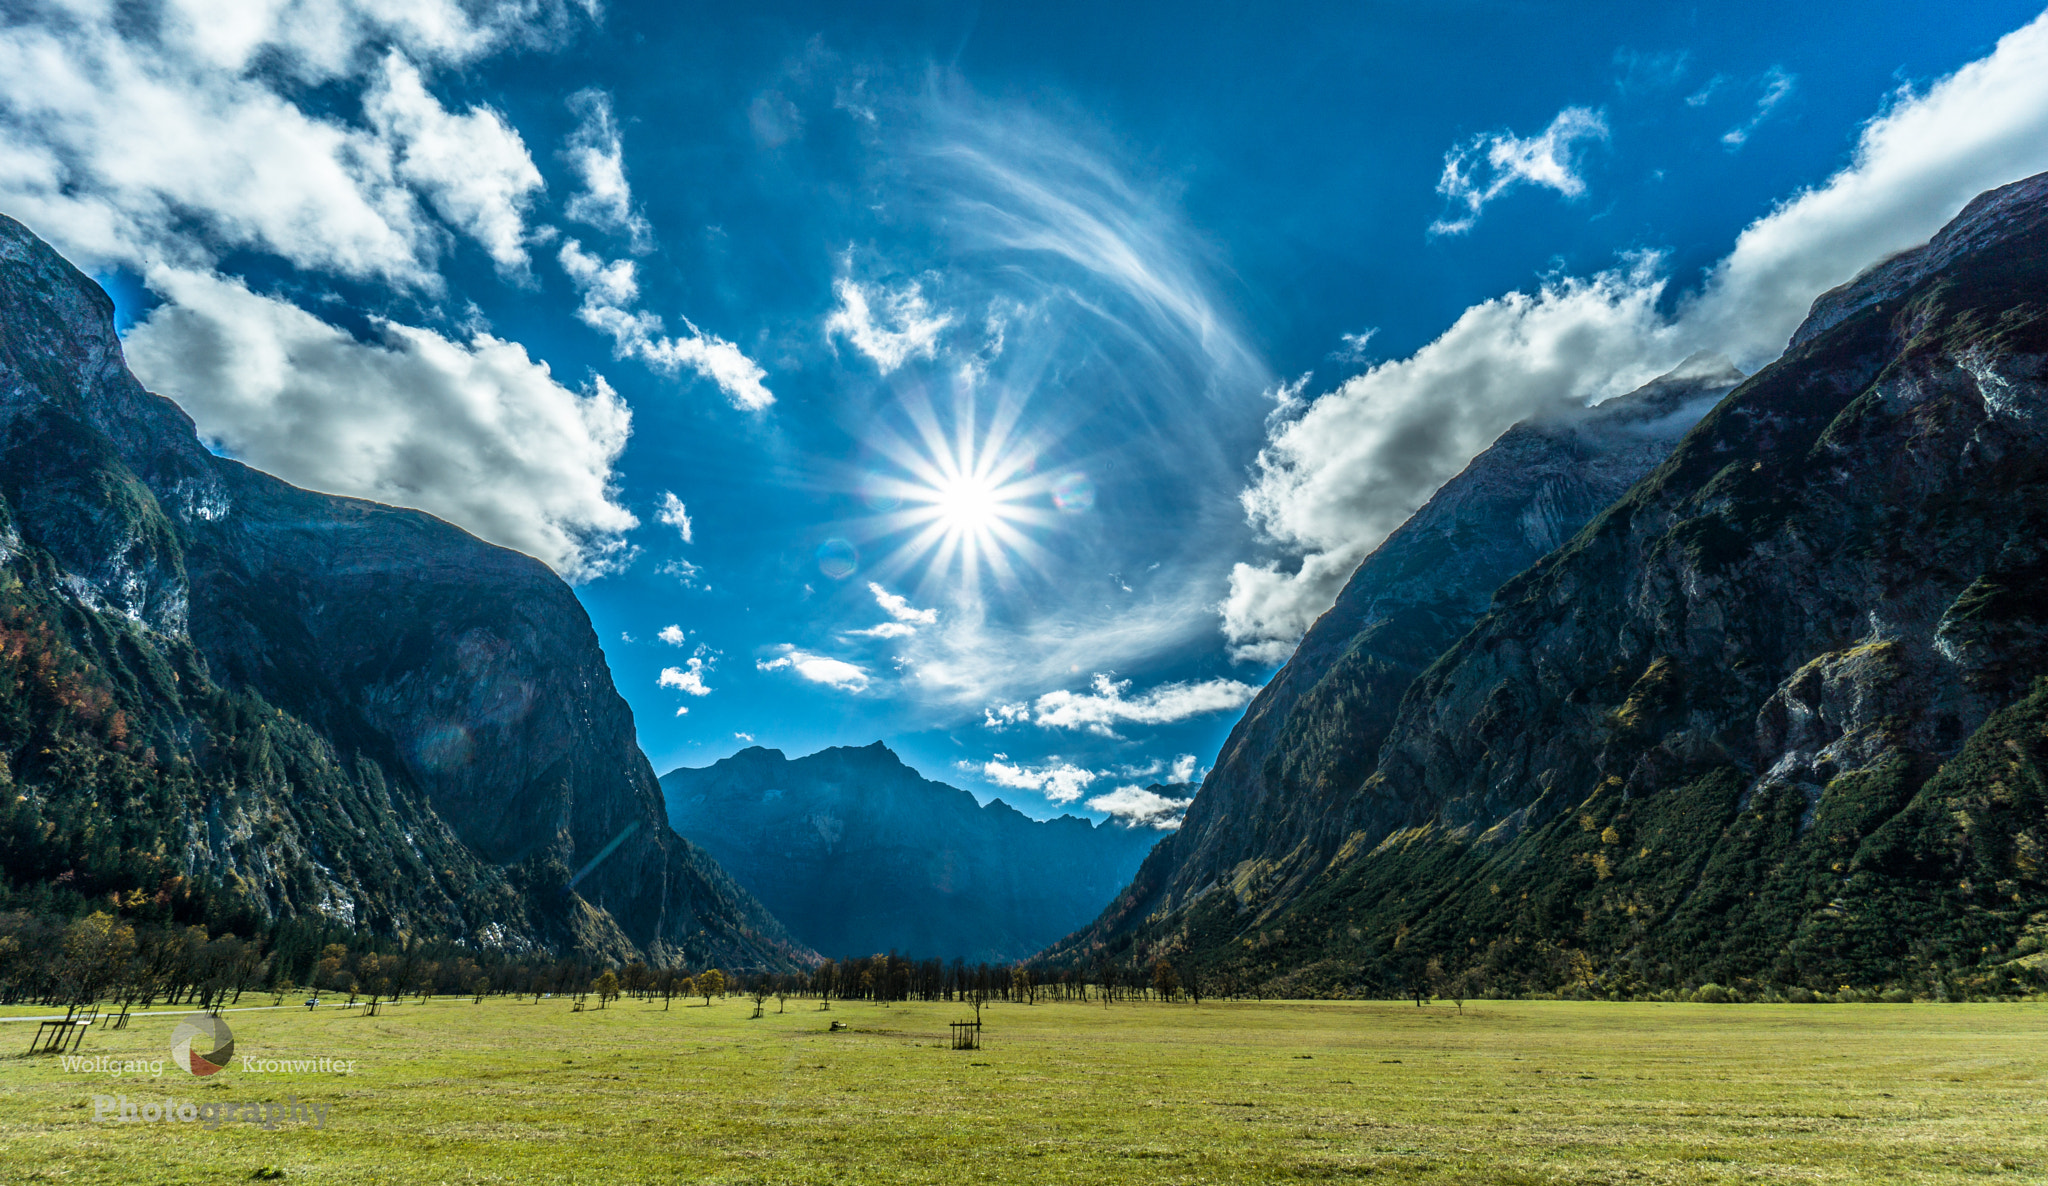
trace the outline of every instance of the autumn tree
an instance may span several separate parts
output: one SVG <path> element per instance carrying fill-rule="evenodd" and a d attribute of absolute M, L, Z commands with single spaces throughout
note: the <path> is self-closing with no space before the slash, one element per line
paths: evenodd
<path fill-rule="evenodd" d="M 621 991 L 620 981 L 617 973 L 607 970 L 592 983 L 592 991 L 600 997 L 600 1009 L 605 1008 L 610 1000 L 619 998 Z"/>
<path fill-rule="evenodd" d="M 713 968 L 700 973 L 696 978 L 697 995 L 703 996 L 707 1007 L 711 1002 L 711 997 L 725 993 L 727 985 L 725 976 L 720 969 Z"/>
<path fill-rule="evenodd" d="M 1156 993 L 1164 1000 L 1172 1001 L 1179 991 L 1179 978 L 1169 962 L 1162 960 L 1155 963 L 1152 972 L 1152 985 Z"/>

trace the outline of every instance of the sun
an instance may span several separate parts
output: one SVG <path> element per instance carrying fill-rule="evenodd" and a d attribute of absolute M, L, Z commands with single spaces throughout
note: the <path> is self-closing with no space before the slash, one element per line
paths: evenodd
<path fill-rule="evenodd" d="M 950 532 L 976 533 L 988 530 L 1003 521 L 1004 501 L 1000 488 L 979 475 L 969 473 L 947 481 L 933 491 L 935 498 L 931 504 L 939 519 Z"/>
<path fill-rule="evenodd" d="M 1048 505 L 1053 485 L 1035 473 L 1036 449 L 1016 428 L 1016 415 L 999 412 L 984 429 L 978 425 L 971 405 L 957 408 L 950 433 L 924 405 L 910 408 L 916 440 L 886 433 L 872 440 L 878 452 L 894 463 L 895 474 L 874 474 L 864 483 L 871 504 L 884 511 L 875 525 L 880 535 L 902 537 L 880 562 L 885 571 L 899 573 L 921 568 L 923 580 L 953 578 L 972 588 L 987 574 L 1003 584 L 1015 583 L 1021 567 L 1043 568 L 1044 552 L 1032 536 L 1033 529 L 1049 526 L 1056 520 Z"/>

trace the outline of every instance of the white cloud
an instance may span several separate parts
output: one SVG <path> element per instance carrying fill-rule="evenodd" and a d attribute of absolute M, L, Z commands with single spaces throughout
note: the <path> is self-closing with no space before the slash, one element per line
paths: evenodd
<path fill-rule="evenodd" d="M 911 625 L 935 625 L 938 620 L 937 610 L 930 608 L 917 608 L 911 605 L 905 597 L 890 593 L 878 583 L 870 582 L 868 586 L 880 607 L 896 622 Z"/>
<path fill-rule="evenodd" d="M 677 646 L 685 645 L 686 639 L 685 632 L 675 623 L 662 628 L 657 635 L 658 639 L 662 642 Z"/>
<path fill-rule="evenodd" d="M 468 5 L 455 0 L 301 0 L 292 4 L 232 5 L 172 0 L 117 20 L 99 4 L 32 3 L 15 7 L 0 31 L 0 204 L 89 271 L 110 263 L 209 268 L 220 250 L 245 249 L 272 254 L 296 266 L 433 292 L 441 285 L 435 266 L 446 234 L 421 205 L 423 195 L 456 230 L 472 235 L 504 266 L 518 266 L 521 203 L 540 182 L 516 133 L 486 109 L 453 116 L 423 89 L 418 66 L 461 65 L 513 42 L 534 42 L 560 30 L 566 15 L 560 3 Z M 333 113 L 349 104 L 302 108 L 295 97 L 315 87 L 361 97 L 367 127 Z"/>
<path fill-rule="evenodd" d="M 294 306 L 250 291 L 242 282 L 199 272 L 157 269 L 148 283 L 169 300 L 129 333 L 128 357 L 142 381 L 179 402 L 205 436 L 239 459 L 301 486 L 421 509 L 454 522 L 488 540 L 530 553 L 572 580 L 589 580 L 628 562 L 632 553 L 618 537 L 638 522 L 614 497 L 612 468 L 630 433 L 630 411 L 601 378 L 581 394 L 564 387 L 519 345 L 480 333 L 462 343 L 425 329 L 378 321 L 382 342 L 364 343 Z"/>
<path fill-rule="evenodd" d="M 756 740 L 753 734 L 746 732 L 735 732 L 733 735 L 735 739 L 751 743 Z"/>
<path fill-rule="evenodd" d="M 1055 758 L 1049 764 L 1038 767 L 1029 767 L 998 760 L 989 761 L 980 768 L 983 775 L 996 785 L 1039 792 L 1053 803 L 1064 804 L 1078 799 L 1089 784 L 1100 778 L 1100 774 Z"/>
<path fill-rule="evenodd" d="M 1461 234 L 1473 228 L 1486 204 L 1522 184 L 1545 186 L 1570 199 L 1585 193 L 1585 182 L 1578 172 L 1578 157 L 1582 143 L 1607 140 L 1609 132 L 1603 112 L 1583 107 L 1562 108 L 1542 133 L 1525 139 L 1507 131 L 1482 134 L 1447 153 L 1437 189 L 1455 210 L 1431 225 L 1432 234 Z"/>
<path fill-rule="evenodd" d="M 474 240 L 508 274 L 526 268 L 526 213 L 542 182 L 517 132 L 488 107 L 451 111 L 428 90 L 429 71 L 465 65 L 511 44 L 540 45 L 563 32 L 569 12 L 556 0 L 474 5 L 457 0 L 311 0 L 247 5 L 178 0 L 122 7 L 34 1 L 12 7 L 0 35 L 0 204 L 89 272 L 120 264 L 138 271 L 165 302 L 130 338 L 130 355 L 141 378 L 182 403 L 206 437 L 243 459 L 302 485 L 420 508 L 544 560 L 575 580 L 596 576 L 631 556 L 616 536 L 636 522 L 611 496 L 612 466 L 630 429 L 627 409 L 600 380 L 582 395 L 562 387 L 521 346 L 479 332 L 461 339 L 372 318 L 381 340 L 366 343 L 214 270 L 223 253 L 256 252 L 298 269 L 316 292 L 322 275 L 383 284 L 430 299 L 445 293 L 438 260 L 460 236 Z"/>
<path fill-rule="evenodd" d="M 1181 824 L 1184 813 L 1193 800 L 1167 797 L 1135 785 L 1126 785 L 1087 800 L 1087 807 L 1124 821 L 1132 826 L 1145 826 L 1164 831 L 1176 830 Z"/>
<path fill-rule="evenodd" d="M 1367 551 L 1403 522 L 1429 494 L 1514 422 L 1544 408 L 1628 389 L 1661 373 L 1645 360 L 1645 346 L 1663 332 L 1655 303 L 1663 287 L 1648 259 L 1632 268 L 1549 284 L 1535 295 L 1515 293 L 1471 307 L 1438 340 L 1406 359 L 1383 362 L 1311 402 L 1299 415 L 1278 423 L 1256 462 L 1256 481 L 1240 496 L 1250 520 L 1271 538 L 1309 553 L 1295 573 L 1241 563 L 1234 567 L 1224 611 L 1226 633 L 1241 659 L 1273 662 L 1289 645 L 1328 604 Z"/>
<path fill-rule="evenodd" d="M 673 558 L 659 564 L 655 570 L 658 575 L 674 577 L 684 588 L 707 592 L 710 586 L 701 581 L 701 567 L 685 559 Z"/>
<path fill-rule="evenodd" d="M 871 679 L 866 671 L 855 664 L 806 652 L 786 644 L 779 648 L 780 654 L 774 659 L 757 661 L 757 670 L 765 671 L 789 670 L 807 681 L 854 693 L 865 692 Z"/>
<path fill-rule="evenodd" d="M 868 586 L 880 607 L 890 615 L 890 620 L 869 628 L 847 631 L 848 636 L 882 639 L 908 638 L 916 635 L 920 626 L 936 625 L 938 618 L 937 610 L 928 608 L 922 609 L 912 606 L 904 596 L 890 593 L 880 583 L 870 582 Z"/>
<path fill-rule="evenodd" d="M 703 697 L 713 690 L 706 686 L 703 678 L 707 668 L 704 659 L 693 657 L 686 661 L 686 668 L 666 667 L 660 672 L 657 683 L 659 687 L 679 690 L 693 696 Z"/>
<path fill-rule="evenodd" d="M 1194 754 L 1182 754 L 1175 757 L 1171 763 L 1156 758 L 1141 765 L 1124 765 L 1116 768 L 1114 772 L 1117 776 L 1127 779 L 1150 779 L 1165 774 L 1169 783 L 1183 784 L 1197 781 L 1205 772 Z"/>
<path fill-rule="evenodd" d="M 1133 700 L 1124 697 L 1132 681 L 1118 681 L 1105 674 L 1094 675 L 1091 693 L 1076 693 L 1062 689 L 1041 695 L 1034 703 L 1032 721 L 1042 728 L 1082 729 L 1104 736 L 1115 736 L 1114 725 L 1122 724 L 1156 725 L 1176 722 L 1198 715 L 1241 708 L 1257 693 L 1256 687 L 1233 680 L 1215 679 L 1199 682 L 1161 684 Z M 1012 706 L 1002 706 L 1005 715 Z M 997 710 L 990 709 L 991 722 Z"/>
<path fill-rule="evenodd" d="M 1338 361 L 1357 363 L 1371 362 L 1373 356 L 1369 349 L 1370 343 L 1379 331 L 1376 326 L 1357 333 L 1345 332 L 1340 334 L 1340 346 L 1329 356 Z M 1303 375 L 1304 382 L 1308 376 Z"/>
<path fill-rule="evenodd" d="M 687 544 L 693 543 L 693 528 L 685 506 L 679 498 L 671 492 L 665 490 L 660 492 L 656 517 L 658 521 L 666 525 L 676 528 L 682 541 Z"/>
<path fill-rule="evenodd" d="M 834 283 L 840 304 L 824 321 L 826 337 L 841 336 L 876 364 L 883 374 L 890 373 L 914 356 L 933 358 L 939 334 L 954 322 L 952 314 L 933 314 L 919 285 L 914 281 L 892 292 L 864 286 L 846 277 Z"/>
<path fill-rule="evenodd" d="M 646 251 L 652 246 L 651 229 L 646 219 L 632 208 L 632 194 L 624 172 L 622 140 L 612 110 L 610 96 L 594 88 L 572 94 L 566 103 L 580 121 L 563 153 L 582 181 L 582 189 L 571 196 L 563 209 L 567 217 L 608 232 L 625 235 L 634 251 Z"/>
<path fill-rule="evenodd" d="M 1028 723 L 1030 719 L 1030 706 L 1024 702 L 990 706 L 984 709 L 986 727 L 999 730 L 1010 724 L 1019 723 Z"/>
<path fill-rule="evenodd" d="M 715 383 L 737 409 L 752 411 L 764 409 L 775 401 L 763 382 L 767 373 L 730 341 L 704 332 L 684 318 L 688 336 L 677 338 L 664 336 L 664 322 L 658 315 L 631 309 L 639 294 L 634 264 L 628 260 L 606 261 L 583 250 L 579 241 L 566 240 L 558 253 L 558 262 L 583 294 L 578 317 L 591 327 L 612 336 L 616 357 L 637 359 L 659 371 L 672 375 L 686 368 Z"/>
<path fill-rule="evenodd" d="M 1993 53 L 1916 94 L 1901 92 L 1863 128 L 1851 163 L 1820 186 L 1795 195 L 1745 229 L 1701 289 L 1666 317 L 1657 306 L 1667 280 L 1656 257 L 1638 257 L 1590 278 L 1554 278 L 1533 295 L 1514 293 L 1469 308 L 1445 334 L 1407 358 L 1383 362 L 1275 423 L 1243 500 L 1248 516 L 1273 542 L 1302 558 L 1293 569 L 1274 563 L 1235 565 L 1223 611 L 1225 632 L 1240 659 L 1276 662 L 1332 599 L 1361 559 L 1463 465 L 1513 423 L 1539 410 L 1624 392 L 1702 349 L 1724 354 L 1751 371 L 1779 354 L 1816 296 L 1891 254 L 1925 241 L 1977 193 L 2048 169 L 2048 14 L 2002 39 Z"/>
<path fill-rule="evenodd" d="M 1750 120 L 1722 135 L 1722 142 L 1731 149 L 1740 148 L 1750 136 L 1794 90 L 1797 77 L 1774 65 L 1762 78 L 1763 91 Z"/>
<path fill-rule="evenodd" d="M 496 111 L 480 107 L 458 116 L 448 111 L 427 91 L 418 69 L 395 51 L 387 56 L 363 103 L 368 120 L 394 148 L 396 174 L 426 196 L 444 220 L 475 238 L 503 271 L 524 273 L 530 261 L 524 246 L 524 212 L 542 180 L 521 139 Z"/>

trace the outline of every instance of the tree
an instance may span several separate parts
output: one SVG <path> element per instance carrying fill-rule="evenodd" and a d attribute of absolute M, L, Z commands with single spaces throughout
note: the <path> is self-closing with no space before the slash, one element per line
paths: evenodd
<path fill-rule="evenodd" d="M 765 1001 L 772 991 L 769 979 L 765 974 L 755 976 L 748 994 L 754 1003 L 754 1012 L 753 1016 L 757 1018 L 763 1015 L 763 1009 Z"/>
<path fill-rule="evenodd" d="M 677 994 L 686 998 L 700 995 L 699 985 L 695 978 L 684 976 L 679 979 Z M 704 993 L 707 1005 L 709 1001 L 709 993 Z"/>
<path fill-rule="evenodd" d="M 621 991 L 619 976 L 608 969 L 593 982 L 592 989 L 600 998 L 600 1009 L 604 1008 L 610 1000 L 619 998 Z"/>
<path fill-rule="evenodd" d="M 1174 999 L 1179 989 L 1179 981 L 1176 972 L 1168 962 L 1162 960 L 1155 963 L 1152 972 L 1152 986 L 1162 999 L 1169 1001 Z"/>
<path fill-rule="evenodd" d="M 711 998 L 716 995 L 722 995 L 726 990 L 726 978 L 720 969 L 713 968 L 700 973 L 696 978 L 697 995 L 703 996 L 707 1007 L 711 1002 Z"/>
<path fill-rule="evenodd" d="M 637 960 L 629 962 L 623 970 L 621 981 L 624 991 L 638 995 L 645 993 L 652 981 L 652 973 L 646 964 Z"/>

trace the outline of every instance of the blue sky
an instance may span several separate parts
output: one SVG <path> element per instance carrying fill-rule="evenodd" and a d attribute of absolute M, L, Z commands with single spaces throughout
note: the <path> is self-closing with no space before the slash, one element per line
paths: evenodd
<path fill-rule="evenodd" d="M 90 0 L 22 6 L 0 26 L 0 204 L 102 279 L 119 300 L 137 373 L 187 407 L 216 448 L 305 485 L 418 506 L 548 561 L 577 584 L 657 770 L 707 763 L 753 741 L 793 753 L 883 739 L 926 774 L 1044 815 L 1063 810 L 1165 822 L 1172 808 L 1119 790 L 1206 768 L 1242 707 L 1361 556 L 1506 424 L 1555 404 L 1614 395 L 1707 348 L 1752 368 L 1769 361 L 1812 296 L 1932 231 L 1976 191 L 2048 168 L 2048 33 L 2031 4 L 866 5 L 705 6 L 353 0 L 143 6 L 118 19 Z"/>

